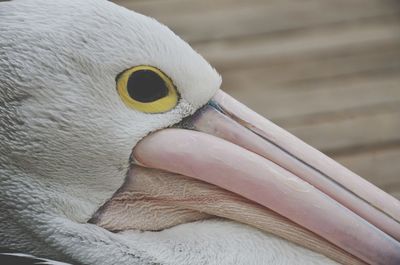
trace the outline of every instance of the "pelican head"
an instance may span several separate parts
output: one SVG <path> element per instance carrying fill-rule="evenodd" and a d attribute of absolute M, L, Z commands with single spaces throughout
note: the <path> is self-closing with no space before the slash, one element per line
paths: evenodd
<path fill-rule="evenodd" d="M 102 0 L 47 1 L 43 0 L 15 0 L 0 3 L 0 210 L 0 245 L 35 254 L 86 264 L 203 264 L 239 263 L 240 253 L 220 254 L 229 245 L 238 247 L 249 242 L 258 243 L 245 252 L 262 258 L 252 257 L 242 264 L 263 264 L 263 244 L 276 241 L 257 229 L 277 235 L 344 263 L 398 264 L 400 260 L 400 203 L 385 193 L 269 121 L 256 114 L 220 90 L 222 78 L 198 53 L 166 27 L 155 20 Z M 214 250 L 212 242 L 225 237 Z M 216 216 L 226 218 L 205 221 Z"/>

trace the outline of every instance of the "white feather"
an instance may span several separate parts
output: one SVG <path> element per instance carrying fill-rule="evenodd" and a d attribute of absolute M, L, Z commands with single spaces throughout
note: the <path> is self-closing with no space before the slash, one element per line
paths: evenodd
<path fill-rule="evenodd" d="M 116 234 L 85 222 L 121 185 L 125 176 L 132 147 L 143 137 L 152 131 L 172 125 L 192 113 L 209 100 L 222 83 L 220 77 L 212 67 L 187 44 L 168 29 L 154 20 L 103 0 L 15 0 L 0 4 L 0 234 L 0 245 L 42 256 L 85 264 L 278 264 L 327 264 L 328 260 L 322 256 L 247 226 L 225 221 L 208 221 L 183 225 L 157 233 L 132 231 L 121 234 Z M 172 78 L 182 97 L 176 108 L 164 114 L 146 114 L 127 108 L 121 101 L 115 89 L 115 77 L 125 69 L 140 64 L 152 65 L 161 69 Z"/>

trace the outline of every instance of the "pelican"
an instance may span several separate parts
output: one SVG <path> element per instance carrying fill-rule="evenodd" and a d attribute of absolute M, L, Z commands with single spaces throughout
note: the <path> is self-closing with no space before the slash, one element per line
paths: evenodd
<path fill-rule="evenodd" d="M 400 202 L 246 107 L 221 90 L 221 76 L 185 42 L 157 21 L 104 0 L 14 0 L 0 3 L 0 246 L 30 254 L 76 264 L 291 264 L 400 264 Z"/>

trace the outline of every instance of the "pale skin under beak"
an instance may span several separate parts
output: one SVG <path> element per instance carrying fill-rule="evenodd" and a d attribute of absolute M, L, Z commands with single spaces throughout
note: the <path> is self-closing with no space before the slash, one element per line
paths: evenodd
<path fill-rule="evenodd" d="M 239 195 L 272 210 L 320 236 L 335 245 L 365 262 L 372 264 L 400 264 L 400 202 L 277 126 L 253 112 L 224 93 L 220 90 L 209 104 L 188 120 L 186 126 L 191 129 L 165 129 L 152 134 L 141 141 L 135 148 L 133 154 L 135 161 L 142 166 L 158 169 L 179 174 L 210 183 Z"/>
<path fill-rule="evenodd" d="M 236 194 L 211 184 L 178 174 L 143 167 L 135 165 L 131 168 L 124 184 L 112 198 L 96 212 L 90 222 L 109 230 L 116 232 L 132 230 L 158 231 L 185 223 L 219 217 L 240 222 L 278 236 L 318 253 L 322 254 L 331 259 L 345 265 L 360 265 L 365 263 L 317 235 L 265 207 Z"/>

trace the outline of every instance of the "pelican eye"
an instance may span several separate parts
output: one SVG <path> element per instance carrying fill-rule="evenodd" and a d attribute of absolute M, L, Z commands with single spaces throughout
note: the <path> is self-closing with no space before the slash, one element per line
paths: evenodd
<path fill-rule="evenodd" d="M 140 65 L 141 66 L 136 66 L 126 70 L 117 76 L 116 80 L 117 84 L 117 90 L 123 102 L 129 107 L 147 113 L 160 113 L 168 111 L 175 107 L 178 101 L 179 95 L 171 79 L 162 71 L 152 66 Z"/>

